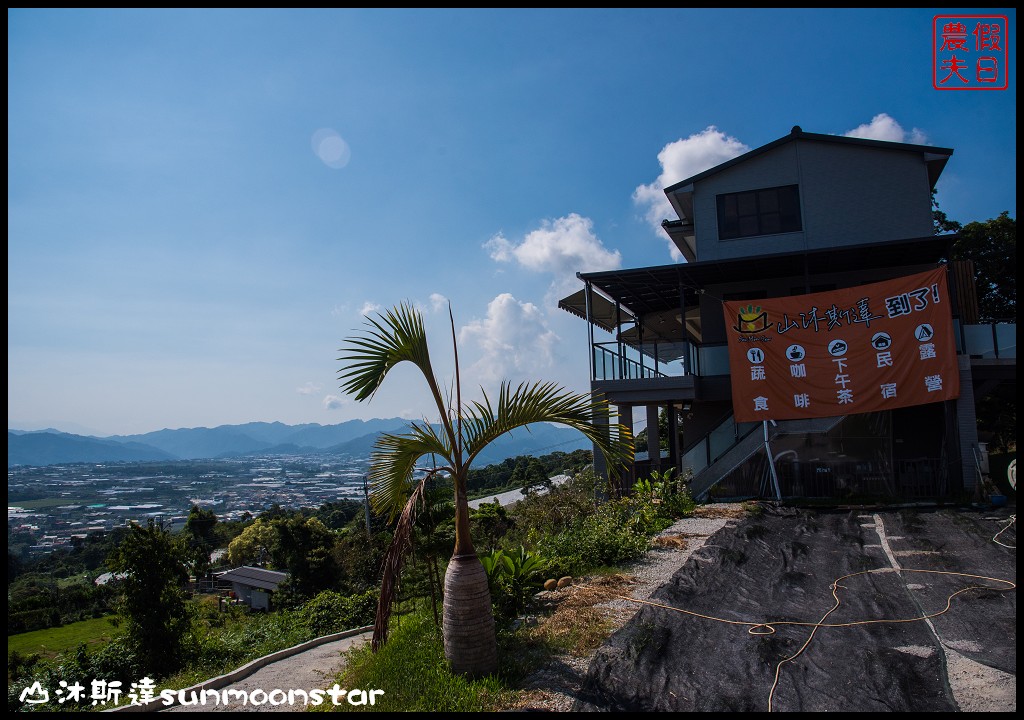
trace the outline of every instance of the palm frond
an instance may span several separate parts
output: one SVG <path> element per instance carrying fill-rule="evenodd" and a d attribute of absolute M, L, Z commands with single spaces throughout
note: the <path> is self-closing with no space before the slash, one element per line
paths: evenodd
<path fill-rule="evenodd" d="M 337 359 L 348 363 L 340 372 L 338 379 L 344 381 L 341 387 L 346 393 L 354 395 L 358 402 L 372 397 L 379 388 L 390 370 L 403 361 L 410 361 L 420 369 L 432 385 L 436 385 L 431 365 L 422 317 L 418 311 L 410 305 L 403 303 L 374 317 L 366 316 L 367 329 L 363 334 L 347 339 L 347 346 L 340 351 L 346 354 Z"/>
<path fill-rule="evenodd" d="M 379 514 L 386 513 L 392 519 L 402 510 L 413 487 L 413 475 L 417 461 L 427 455 L 436 455 L 443 459 L 447 465 L 439 469 L 450 471 L 451 446 L 445 437 L 438 434 L 430 424 L 410 423 L 409 434 L 382 434 L 377 440 L 371 453 L 368 477 L 372 491 L 370 497 L 371 507 Z"/>
<path fill-rule="evenodd" d="M 387 638 L 390 617 L 394 599 L 397 594 L 401 572 L 405 559 L 412 547 L 412 534 L 416 519 L 417 507 L 424 504 L 424 495 L 427 483 L 433 474 L 428 474 L 414 487 L 403 508 L 391 542 L 388 547 L 382 565 L 382 580 L 371 644 L 371 648 L 375 652 L 383 646 Z"/>
<path fill-rule="evenodd" d="M 614 425 L 609 422 L 608 403 L 602 399 L 593 399 L 588 395 L 569 392 L 552 382 L 523 383 L 513 389 L 510 383 L 502 382 L 495 407 L 484 392 L 482 401 L 471 402 L 465 411 L 464 428 L 468 464 L 491 442 L 509 431 L 537 422 L 547 422 L 565 425 L 577 429 L 595 444 L 608 462 L 609 469 L 614 470 L 633 459 L 633 442 L 630 430 L 622 425 Z"/>

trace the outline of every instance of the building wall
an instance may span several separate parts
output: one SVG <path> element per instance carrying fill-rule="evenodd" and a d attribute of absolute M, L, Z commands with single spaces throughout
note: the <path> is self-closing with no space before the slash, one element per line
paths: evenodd
<path fill-rule="evenodd" d="M 236 582 L 232 582 L 232 586 L 236 597 L 247 605 L 251 604 L 252 592 L 252 587 Z"/>
<path fill-rule="evenodd" d="M 932 233 L 931 200 L 927 167 L 922 153 L 816 141 L 796 140 L 772 149 L 695 183 L 693 196 L 697 257 L 699 262 L 799 251 L 928 236 Z M 717 195 L 793 184 L 799 185 L 803 231 L 720 241 L 718 235 Z"/>
<path fill-rule="evenodd" d="M 254 588 L 251 592 L 251 600 L 250 605 L 253 609 L 262 610 L 270 610 L 270 593 L 264 590 Z"/>

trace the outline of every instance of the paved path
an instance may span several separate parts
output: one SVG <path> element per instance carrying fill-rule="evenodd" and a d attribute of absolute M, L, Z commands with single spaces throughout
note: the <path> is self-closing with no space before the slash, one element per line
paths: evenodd
<path fill-rule="evenodd" d="M 256 689 L 268 694 L 275 690 L 302 690 L 325 689 L 334 686 L 334 678 L 344 665 L 343 653 L 355 645 L 367 642 L 373 633 L 362 634 L 327 643 L 270 664 L 258 670 L 248 677 L 219 691 L 220 697 L 224 698 L 224 691 L 245 691 L 247 699 Z M 162 712 L 254 711 L 284 711 L 301 712 L 306 710 L 301 693 L 295 693 L 295 704 L 284 703 L 272 705 L 266 696 L 256 693 L 256 701 L 263 700 L 260 704 L 247 703 L 243 704 L 238 695 L 228 695 L 232 699 L 228 705 L 196 705 L 172 707 Z M 330 704 L 331 698 L 324 694 L 324 704 Z"/>
<path fill-rule="evenodd" d="M 496 498 L 503 507 L 507 507 L 525 498 L 521 488 L 494 495 L 489 495 L 485 497 L 469 501 L 469 505 L 471 509 L 475 509 L 484 503 L 492 503 Z M 571 476 L 565 475 L 558 475 L 551 478 L 552 485 L 557 486 L 569 480 Z M 548 491 L 544 488 L 540 488 L 536 494 L 542 494 Z"/>

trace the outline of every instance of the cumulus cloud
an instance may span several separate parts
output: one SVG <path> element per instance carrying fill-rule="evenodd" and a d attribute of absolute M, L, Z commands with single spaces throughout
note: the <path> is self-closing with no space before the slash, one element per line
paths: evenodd
<path fill-rule="evenodd" d="M 317 393 L 321 390 L 321 387 L 317 385 L 312 382 L 306 382 L 305 384 L 297 388 L 296 387 L 296 392 L 303 395 L 311 395 Z"/>
<path fill-rule="evenodd" d="M 621 268 L 622 258 L 620 251 L 608 249 L 594 232 L 592 220 L 575 213 L 563 217 L 542 222 L 541 227 L 528 233 L 518 242 L 510 240 L 499 232 L 483 245 L 489 251 L 491 258 L 498 262 L 513 262 L 531 271 L 550 273 L 554 276 L 549 294 L 553 296 L 565 294 L 578 288 L 578 283 L 575 276 L 577 272 L 593 272 Z"/>
<path fill-rule="evenodd" d="M 460 342 L 476 346 L 482 353 L 481 357 L 473 366 L 473 373 L 482 384 L 489 387 L 504 378 L 527 375 L 533 376 L 535 372 L 552 366 L 553 349 L 559 338 L 547 325 L 540 309 L 532 303 L 519 301 L 509 293 L 502 293 L 489 302 L 486 318 L 473 320 L 462 328 L 459 333 Z"/>
<path fill-rule="evenodd" d="M 918 128 L 914 128 L 908 132 L 893 118 L 884 112 L 873 117 L 871 121 L 843 134 L 848 137 L 895 142 L 919 144 L 925 144 L 927 140 L 925 133 Z"/>
<path fill-rule="evenodd" d="M 578 270 L 584 272 L 616 269 L 621 266 L 621 254 L 617 251 L 609 251 L 594 233 L 592 221 L 575 213 L 553 220 L 544 220 L 540 228 L 529 233 L 518 244 L 509 240 L 499 233 L 490 239 L 485 245 L 494 260 L 501 262 L 515 261 L 527 269 L 557 273 L 574 273 Z"/>
<path fill-rule="evenodd" d="M 381 311 L 381 306 L 378 304 L 371 301 L 365 301 L 359 310 L 359 314 L 364 316 Z"/>
<path fill-rule="evenodd" d="M 429 300 L 433 311 L 436 312 L 446 308 L 448 304 L 448 298 L 440 293 L 431 293 Z"/>
<path fill-rule="evenodd" d="M 748 146 L 733 137 L 725 134 L 712 125 L 700 132 L 665 145 L 657 156 L 663 172 L 652 183 L 638 186 L 633 193 L 633 202 L 642 209 L 645 218 L 652 226 L 657 234 L 665 239 L 673 258 L 678 260 L 682 255 L 661 229 L 662 220 L 676 218 L 675 214 L 664 192 L 664 188 L 711 168 L 750 150 Z"/>
<path fill-rule="evenodd" d="M 323 407 L 327 410 L 335 410 L 340 408 L 348 402 L 345 398 L 334 395 L 326 395 L 323 400 Z"/>

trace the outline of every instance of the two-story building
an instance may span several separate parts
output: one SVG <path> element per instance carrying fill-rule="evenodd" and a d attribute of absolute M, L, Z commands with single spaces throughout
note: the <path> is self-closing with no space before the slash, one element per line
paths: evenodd
<path fill-rule="evenodd" d="M 808 133 L 795 126 L 790 134 L 664 189 L 678 218 L 663 221 L 663 228 L 687 262 L 579 275 L 585 287 L 558 304 L 589 323 L 591 389 L 609 400 L 621 423 L 628 426 L 645 416 L 649 447 L 624 474 L 628 482 L 654 470 L 693 471 L 693 494 L 735 497 L 776 494 L 807 497 L 953 498 L 972 491 L 978 482 L 980 459 L 974 401 L 975 386 L 1015 374 L 1015 325 L 979 327 L 971 268 L 948 260 L 955 236 L 934 234 L 931 195 L 953 149 Z M 724 302 L 761 300 L 829 292 L 912 275 L 939 267 L 946 268 L 960 392 L 955 399 L 859 413 L 853 405 L 825 418 L 735 422 Z M 659 430 L 659 414 L 667 418 L 667 434 Z"/>

